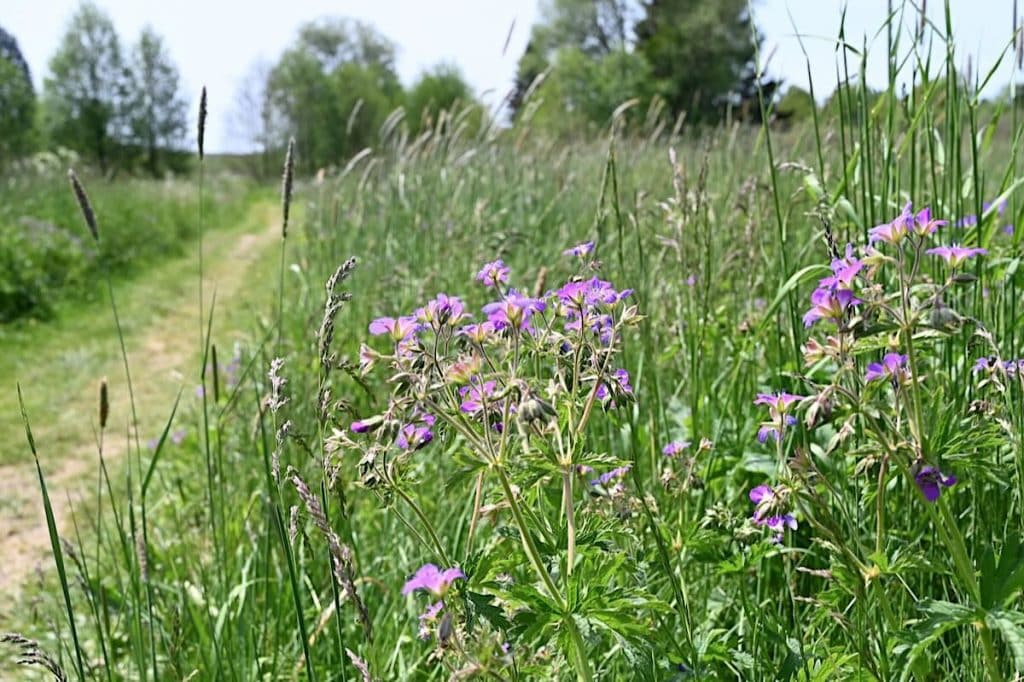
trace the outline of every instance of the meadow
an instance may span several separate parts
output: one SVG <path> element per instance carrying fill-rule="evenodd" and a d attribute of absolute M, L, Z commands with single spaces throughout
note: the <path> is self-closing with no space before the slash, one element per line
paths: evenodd
<path fill-rule="evenodd" d="M 25 409 L 29 445 L 20 461 L 38 479 L 56 569 L 24 594 L 5 641 L 29 666 L 62 679 L 299 679 L 318 680 L 473 679 L 1012 680 L 1024 673 L 1024 452 L 1024 371 L 1020 292 L 1022 102 L 983 102 L 977 95 L 988 74 L 961 75 L 952 49 L 930 60 L 923 44 L 890 43 L 890 88 L 875 98 L 854 78 L 867 56 L 849 48 L 837 106 L 791 126 L 730 123 L 711 129 L 675 128 L 652 112 L 631 126 L 618 117 L 598 140 L 555 140 L 531 129 L 528 118 L 512 128 L 470 128 L 466 112 L 450 111 L 432 129 L 412 137 L 395 113 L 374 148 L 315 178 L 297 178 L 286 159 L 279 228 L 257 278 L 261 307 L 241 323 L 249 330 L 236 355 L 225 351 L 226 312 L 202 287 L 191 333 L 197 369 L 162 417 L 134 426 L 128 386 L 103 392 L 93 412 L 101 467 L 86 479 L 96 493 L 70 513 L 47 482 L 47 428 Z M 194 226 L 200 251 L 219 217 L 205 212 Z M 210 191 L 209 178 L 196 180 L 195 202 Z M 106 217 L 96 201 L 101 244 Z M 47 385 L 21 385 L 25 397 Z"/>

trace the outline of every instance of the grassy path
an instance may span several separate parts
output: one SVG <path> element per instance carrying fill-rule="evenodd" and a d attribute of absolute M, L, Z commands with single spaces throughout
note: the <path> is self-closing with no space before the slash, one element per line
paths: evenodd
<path fill-rule="evenodd" d="M 101 378 L 108 378 L 111 408 L 104 451 L 109 463 L 125 451 L 131 413 L 117 337 L 106 297 L 99 302 L 74 311 L 64 311 L 56 321 L 5 331 L 0 338 L 0 491 L 0 594 L 13 595 L 37 566 L 49 562 L 49 543 L 35 472 L 17 405 L 15 382 L 20 382 L 59 524 L 66 529 L 68 503 L 94 486 L 97 458 L 94 434 L 98 423 L 98 389 Z M 136 397 L 142 440 L 159 434 L 180 388 L 190 398 L 198 381 L 199 333 L 197 260 L 194 254 L 161 264 L 135 279 L 115 286 Z M 205 297 L 217 292 L 214 338 L 226 362 L 235 339 L 243 338 L 254 308 L 266 307 L 272 292 L 260 284 L 275 265 L 280 229 L 277 205 L 269 201 L 256 202 L 243 222 L 207 233 L 205 249 Z M 0 606 L 0 630 L 4 630 L 4 610 L 14 604 L 10 599 Z"/>

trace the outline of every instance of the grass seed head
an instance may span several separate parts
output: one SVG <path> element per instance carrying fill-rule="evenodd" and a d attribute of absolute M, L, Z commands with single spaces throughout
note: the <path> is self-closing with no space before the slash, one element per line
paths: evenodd
<path fill-rule="evenodd" d="M 198 127 L 197 142 L 200 161 L 204 160 L 204 146 L 207 111 L 207 91 L 205 85 L 201 92 L 198 116 Z"/>
<path fill-rule="evenodd" d="M 99 244 L 99 233 L 94 211 L 85 189 L 73 169 L 68 169 L 68 175 L 69 181 L 76 199 L 86 223 L 95 241 Z"/>
<path fill-rule="evenodd" d="M 293 184 L 294 166 L 294 151 L 295 139 L 290 137 L 284 163 L 284 168 L 282 180 L 282 209 L 283 215 L 282 238 L 286 238 L 288 225 Z"/>

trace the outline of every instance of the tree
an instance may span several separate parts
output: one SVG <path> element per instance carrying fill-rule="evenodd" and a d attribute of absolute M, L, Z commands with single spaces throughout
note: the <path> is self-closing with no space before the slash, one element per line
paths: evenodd
<path fill-rule="evenodd" d="M 36 106 L 35 92 L 31 80 L 29 68 L 21 53 L 16 39 L 0 26 L 0 167 L 8 159 L 30 152 L 34 145 L 34 126 Z"/>
<path fill-rule="evenodd" d="M 727 108 L 743 107 L 745 103 L 757 102 L 756 48 L 762 37 L 754 29 L 748 9 L 748 0 L 646 0 L 643 17 L 634 28 L 636 48 L 647 60 L 660 93 L 674 113 L 685 112 L 690 120 L 711 121 L 719 119 Z M 771 83 L 771 93 L 766 93 L 766 97 L 774 94 L 777 83 Z"/>
<path fill-rule="evenodd" d="M 544 126 L 566 132 L 586 123 L 605 124 L 619 104 L 634 97 L 646 98 L 650 93 L 648 67 L 633 53 L 630 30 L 636 19 L 639 6 L 634 0 L 549 0 L 540 6 L 540 22 L 533 27 L 526 50 L 518 63 L 516 80 L 508 101 L 514 117 L 518 115 L 525 104 L 526 94 L 540 75 L 547 72 L 549 76 L 536 92 L 543 110 L 537 112 L 537 121 Z"/>
<path fill-rule="evenodd" d="M 469 106 L 475 104 L 470 87 L 456 66 L 448 64 L 441 64 L 420 76 L 409 91 L 406 98 L 406 117 L 411 130 L 415 135 L 422 126 L 430 127 L 436 122 L 438 114 L 442 111 L 451 111 L 459 105 Z"/>
<path fill-rule="evenodd" d="M 234 104 L 229 121 L 229 126 L 233 136 L 245 142 L 248 151 L 255 152 L 250 172 L 258 178 L 267 177 L 272 169 L 277 170 L 278 158 L 272 156 L 276 141 L 286 138 L 281 121 L 275 119 L 275 110 L 269 98 L 268 83 L 272 66 L 267 60 L 256 60 L 251 64 L 239 84 L 235 94 Z"/>
<path fill-rule="evenodd" d="M 297 158 L 304 169 L 308 171 L 339 161 L 371 144 L 380 125 L 390 112 L 402 102 L 403 92 L 394 67 L 395 49 L 392 43 L 368 25 L 349 20 L 322 20 L 302 26 L 296 43 L 285 52 L 269 74 L 267 84 L 267 99 L 271 108 L 270 119 L 281 122 L 283 130 L 295 137 Z"/>
<path fill-rule="evenodd" d="M 84 2 L 72 18 L 57 50 L 49 63 L 51 75 L 44 83 L 44 101 L 47 127 L 52 141 L 78 151 L 96 160 L 105 173 L 112 161 L 117 141 L 125 136 L 127 126 L 122 114 L 128 82 L 119 39 L 110 18 L 90 2 Z"/>
<path fill-rule="evenodd" d="M 161 158 L 169 151 L 180 147 L 187 130 L 188 122 L 187 103 L 179 91 L 179 73 L 168 52 L 161 37 L 150 27 L 145 27 L 142 32 L 132 54 L 130 91 L 125 113 L 128 120 L 133 143 L 140 146 L 145 153 L 147 169 L 155 176 L 159 174 L 161 167 Z"/>

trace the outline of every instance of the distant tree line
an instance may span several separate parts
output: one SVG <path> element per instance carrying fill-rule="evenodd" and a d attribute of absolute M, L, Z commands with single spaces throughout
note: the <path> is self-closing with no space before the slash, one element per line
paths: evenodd
<path fill-rule="evenodd" d="M 0 162 L 46 147 L 64 147 L 96 163 L 102 172 L 141 168 L 155 175 L 181 167 L 183 142 L 188 124 L 187 103 L 180 90 L 180 76 L 161 37 L 151 27 L 144 28 L 134 45 L 125 49 L 109 17 L 91 2 L 83 2 L 68 24 L 56 52 L 49 61 L 49 72 L 38 100 L 24 59 L 13 36 L 0 28 Z"/>
<path fill-rule="evenodd" d="M 645 117 L 653 102 L 662 114 L 696 123 L 715 123 L 728 116 L 760 121 L 759 90 L 770 103 L 776 96 L 781 82 L 758 77 L 756 60 L 761 38 L 750 16 L 748 0 L 544 0 L 540 9 L 540 20 L 533 28 L 527 48 L 520 60 L 510 103 L 514 118 L 528 117 L 533 124 L 556 130 L 576 131 L 581 124 L 606 125 L 623 103 L 630 103 L 628 118 Z"/>
<path fill-rule="evenodd" d="M 425 72 L 407 89 L 402 86 L 395 67 L 396 45 L 365 23 L 347 19 L 321 19 L 302 26 L 295 41 L 274 64 L 255 63 L 236 94 L 235 132 L 261 153 L 264 167 L 271 167 L 290 136 L 295 136 L 297 161 L 306 172 L 339 163 L 377 143 L 382 125 L 401 108 L 403 129 L 413 136 L 438 124 L 441 113 L 463 108 L 475 110 L 477 123 L 483 116 L 483 109 L 457 67 L 443 63 Z"/>
<path fill-rule="evenodd" d="M 761 37 L 750 16 L 748 0 L 542 0 L 540 19 L 533 28 L 506 101 L 512 125 L 523 123 L 554 134 L 578 135 L 589 127 L 605 127 L 618 110 L 626 121 L 648 118 L 652 109 L 671 120 L 714 124 L 726 117 L 760 121 L 760 96 L 778 102 L 781 82 L 759 76 L 756 64 Z M 396 45 L 366 23 L 348 19 L 324 19 L 302 25 L 294 41 L 275 62 L 255 62 L 236 92 L 231 132 L 251 149 L 256 172 L 270 173 L 288 139 L 295 136 L 299 166 L 307 172 L 342 162 L 379 142 L 383 124 L 414 137 L 448 121 L 441 113 L 460 109 L 474 126 L 485 124 L 488 115 L 455 65 L 440 64 L 427 71 L 406 89 L 396 75 Z M 90 1 L 84 1 L 69 22 L 37 98 L 26 63 L 13 36 L 0 28 L 0 162 L 44 148 L 65 147 L 94 162 L 103 172 L 144 170 L 156 175 L 181 168 L 187 159 L 188 101 L 181 92 L 179 73 L 160 35 L 146 27 L 131 48 L 124 47 L 109 17 Z M 776 115 L 800 117 L 815 106 L 807 93 L 791 88 L 776 108 Z"/>

